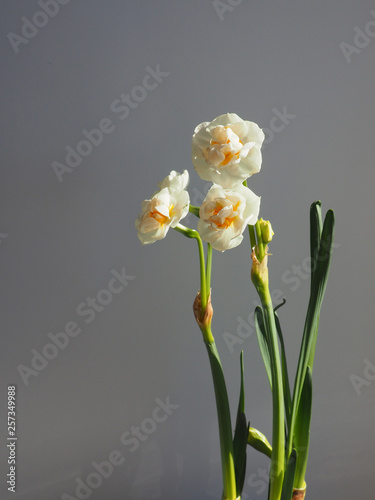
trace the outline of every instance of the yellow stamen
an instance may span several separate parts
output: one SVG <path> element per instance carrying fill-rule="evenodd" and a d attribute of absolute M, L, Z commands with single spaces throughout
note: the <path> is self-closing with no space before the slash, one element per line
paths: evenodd
<path fill-rule="evenodd" d="M 149 216 L 155 219 L 160 225 L 164 225 L 167 221 L 169 221 L 171 217 L 171 213 L 174 207 L 174 205 L 170 205 L 169 208 L 169 217 L 166 216 L 162 214 L 156 209 L 148 214 L 150 215 Z"/>

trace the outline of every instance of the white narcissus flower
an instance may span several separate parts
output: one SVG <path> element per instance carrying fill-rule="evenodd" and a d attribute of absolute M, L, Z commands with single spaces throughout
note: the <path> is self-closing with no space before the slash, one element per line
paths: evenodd
<path fill-rule="evenodd" d="M 216 118 L 211 122 L 204 122 L 197 126 L 194 132 L 192 142 L 192 161 L 197 172 L 202 179 L 213 182 L 227 188 L 233 188 L 239 185 L 250 176 L 260 171 L 262 159 L 261 148 L 265 135 L 258 125 L 252 122 L 242 120 L 237 114 L 227 113 Z"/>
<path fill-rule="evenodd" d="M 228 249 L 234 248 L 240 244 L 243 238 L 242 234 L 248 224 L 255 224 L 258 217 L 260 206 L 260 198 L 245 186 L 241 185 L 234 189 L 225 189 L 218 185 L 214 184 L 208 192 L 206 197 L 200 208 L 200 219 L 198 223 L 198 230 L 203 240 L 211 244 L 213 248 L 222 252 Z"/>
<path fill-rule="evenodd" d="M 150 244 L 165 237 L 170 227 L 175 228 L 180 220 L 186 216 L 189 210 L 190 197 L 188 193 L 185 189 L 189 181 L 189 176 L 186 170 L 182 174 L 172 171 L 162 182 L 158 184 L 160 190 L 156 191 L 150 200 L 146 200 L 142 202 L 142 210 L 137 219 L 135 225 L 138 231 L 138 236 L 142 244 Z"/>
<path fill-rule="evenodd" d="M 175 189 L 180 191 L 184 190 L 187 186 L 189 182 L 189 175 L 187 169 L 181 174 L 173 170 L 169 175 L 165 177 L 163 181 L 157 184 L 160 189 L 166 188 L 164 187 Z"/>

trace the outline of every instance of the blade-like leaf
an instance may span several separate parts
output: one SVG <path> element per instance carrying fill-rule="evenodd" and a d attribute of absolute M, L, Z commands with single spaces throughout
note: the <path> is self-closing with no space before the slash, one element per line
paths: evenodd
<path fill-rule="evenodd" d="M 320 311 L 327 282 L 332 253 L 333 243 L 334 221 L 334 214 L 332 210 L 328 210 L 326 215 L 322 231 L 317 260 L 317 265 L 313 277 L 310 298 L 306 317 L 295 382 L 292 404 L 291 427 L 289 434 L 288 449 L 289 454 L 292 448 L 294 430 L 298 406 L 305 377 L 308 364 L 312 370 L 316 341 L 318 330 Z"/>
<path fill-rule="evenodd" d="M 296 463 L 297 456 L 295 448 L 293 449 L 288 461 L 286 470 L 285 472 L 283 486 L 281 496 L 281 500 L 290 500 L 292 499 L 294 479 L 295 475 Z"/>
<path fill-rule="evenodd" d="M 265 328 L 265 322 L 264 318 L 263 311 L 258 305 L 255 310 L 254 318 L 255 320 L 255 326 L 259 345 L 264 364 L 267 374 L 271 389 L 272 391 L 272 376 L 270 358 L 269 348 L 267 340 L 267 336 Z"/>
<path fill-rule="evenodd" d="M 237 420 L 235 433 L 233 441 L 233 450 L 235 473 L 236 483 L 237 497 L 241 496 L 245 478 L 246 466 L 246 461 L 248 426 L 246 422 L 246 418 L 245 413 L 241 412 L 238 416 Z"/>
<path fill-rule="evenodd" d="M 245 409 L 244 378 L 243 351 L 241 351 L 240 362 L 241 374 L 240 393 L 237 413 L 235 430 L 233 442 L 233 449 L 235 470 L 237 494 L 239 497 L 242 492 L 245 477 L 246 467 L 246 459 L 248 426 L 246 422 Z"/>
<path fill-rule="evenodd" d="M 283 388 L 285 408 L 286 418 L 288 429 L 290 429 L 290 421 L 292 405 L 289 380 L 285 348 L 281 327 L 279 319 L 277 313 L 275 313 L 275 321 L 279 340 L 281 353 L 282 372 L 283 380 Z"/>
<path fill-rule="evenodd" d="M 324 293 L 329 269 L 330 265 L 333 245 L 334 223 L 334 214 L 332 210 L 328 210 L 325 218 L 320 242 L 315 272 L 312 281 L 312 296 L 314 292 L 318 294 L 319 300 Z"/>
<path fill-rule="evenodd" d="M 322 231 L 321 201 L 316 201 L 311 205 L 310 210 L 310 244 L 311 266 L 311 283 L 312 283 L 316 265 L 319 249 Z"/>
<path fill-rule="evenodd" d="M 287 299 L 283 298 L 282 302 L 276 306 L 274 308 L 274 312 L 275 312 L 284 305 L 285 305 L 286 301 L 286 300 Z"/>
<path fill-rule="evenodd" d="M 297 489 L 303 487 L 307 465 L 308 455 L 309 450 L 310 430 L 312 403 L 312 377 L 310 367 L 308 366 L 306 371 L 306 375 L 301 393 L 300 401 L 297 414 L 294 437 L 295 446 L 297 450 L 298 456 L 295 481 Z"/>
<path fill-rule="evenodd" d="M 244 380 L 244 370 L 243 355 L 243 351 L 241 351 L 240 358 L 240 391 L 238 407 L 237 416 L 238 419 L 239 414 L 244 412 L 245 410 L 245 401 Z"/>
<path fill-rule="evenodd" d="M 215 342 L 205 343 L 210 362 L 214 387 L 217 411 L 219 431 L 222 469 L 224 489 L 228 488 L 228 494 L 232 494 L 236 493 L 234 462 L 233 453 L 233 440 L 231 418 L 229 403 L 225 380 L 220 359 Z"/>
<path fill-rule="evenodd" d="M 326 215 L 324 222 L 315 271 L 311 283 L 311 297 L 315 297 L 315 301 L 310 301 L 307 316 L 311 318 L 311 325 L 306 348 L 305 371 L 307 364 L 310 365 L 311 371 L 313 370 L 315 351 L 321 307 L 326 287 L 331 260 L 333 246 L 334 216 L 333 212 L 329 210 Z"/>

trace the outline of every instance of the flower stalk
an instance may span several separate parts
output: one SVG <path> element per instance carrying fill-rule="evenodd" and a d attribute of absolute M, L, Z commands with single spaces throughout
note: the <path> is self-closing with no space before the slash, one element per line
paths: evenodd
<path fill-rule="evenodd" d="M 267 260 L 268 260 L 267 249 L 267 245 L 263 240 L 262 233 L 259 221 L 255 225 L 255 231 L 257 238 L 257 245 L 253 248 L 252 255 L 253 263 L 251 273 L 251 278 L 261 300 L 263 321 L 262 327 L 265 334 L 265 339 L 268 351 L 271 377 L 273 408 L 272 431 L 272 443 L 269 500 L 280 500 L 282 491 L 285 463 L 284 407 L 283 382 L 281 363 L 278 342 L 278 337 L 273 306 L 269 288 Z"/>
<path fill-rule="evenodd" d="M 229 402 L 225 380 L 220 358 L 211 329 L 213 310 L 211 302 L 211 294 L 207 297 L 205 302 L 203 302 L 204 293 L 201 288 L 196 297 L 193 306 L 194 315 L 198 325 L 202 333 L 208 354 L 214 387 L 219 431 L 222 470 L 223 484 L 223 497 L 226 500 L 233 500 L 237 499 L 237 491 L 233 447 L 233 440 L 231 418 Z M 199 237 L 198 243 L 200 241 L 199 250 L 201 277 L 201 286 L 208 287 L 211 277 L 212 255 L 212 248 L 208 244 L 207 257 L 207 265 L 205 266 L 203 247 Z"/>
<path fill-rule="evenodd" d="M 294 499 L 303 500 L 306 493 L 306 484 L 305 479 L 309 449 L 312 400 L 312 372 L 321 306 L 327 281 L 332 251 L 334 220 L 333 211 L 328 211 L 322 226 L 319 201 L 311 205 L 310 216 L 310 231 L 312 270 L 310 299 L 305 324 L 293 393 L 293 398 L 290 393 L 284 345 L 280 324 L 272 304 L 269 288 L 267 263 L 268 255 L 268 242 L 272 240 L 273 233 L 270 223 L 261 219 L 253 227 L 249 227 L 250 241 L 252 249 L 252 263 L 251 277 L 262 303 L 262 309 L 256 308 L 256 326 L 261 351 L 271 386 L 273 401 L 273 429 L 270 480 L 269 500 L 287 500 Z M 281 349 L 281 360 L 279 350 L 279 341 Z"/>

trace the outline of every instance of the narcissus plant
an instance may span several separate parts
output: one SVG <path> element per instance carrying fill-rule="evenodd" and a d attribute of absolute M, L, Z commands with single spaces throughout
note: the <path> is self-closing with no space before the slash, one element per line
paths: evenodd
<path fill-rule="evenodd" d="M 151 198 L 144 201 L 135 225 L 141 242 L 146 245 L 164 239 L 171 227 L 188 238 L 197 240 L 199 257 L 200 287 L 193 304 L 194 315 L 208 353 L 215 393 L 219 431 L 223 487 L 222 500 L 240 500 L 245 478 L 248 446 L 270 458 L 270 468 L 268 500 L 304 500 L 306 492 L 305 479 L 309 447 L 312 404 L 312 376 L 320 313 L 329 271 L 333 246 L 334 214 L 329 209 L 323 224 L 320 201 L 314 202 L 310 209 L 311 287 L 294 388 L 290 387 L 284 343 L 280 322 L 276 310 L 284 303 L 273 305 L 270 292 L 268 261 L 269 249 L 274 233 L 270 222 L 259 218 L 260 198 L 247 187 L 247 179 L 261 170 L 262 158 L 261 149 L 265 134 L 256 123 L 243 120 L 235 113 L 228 113 L 196 126 L 192 139 L 192 161 L 196 171 L 203 180 L 214 182 L 200 207 L 191 205 L 187 188 L 190 179 L 187 169 L 181 174 L 173 170 L 158 185 L 158 189 Z M 250 425 L 245 414 L 244 353 L 240 358 L 240 381 L 239 398 L 233 430 L 231 412 L 224 374 L 212 329 L 213 309 L 211 301 L 211 274 L 213 249 L 222 252 L 235 248 L 242 242 L 247 227 L 250 239 L 251 270 L 249 274 L 262 304 L 255 309 L 255 323 L 259 345 L 272 393 L 272 438 L 270 442 L 263 433 Z M 189 211 L 198 218 L 196 229 L 184 226 L 181 222 Z"/>

